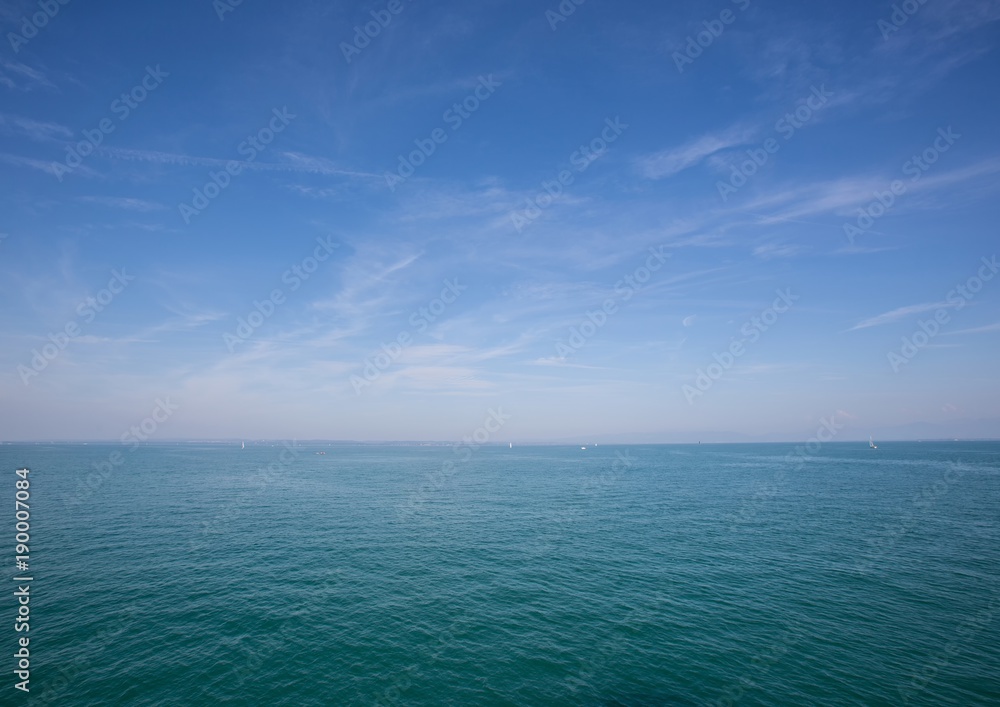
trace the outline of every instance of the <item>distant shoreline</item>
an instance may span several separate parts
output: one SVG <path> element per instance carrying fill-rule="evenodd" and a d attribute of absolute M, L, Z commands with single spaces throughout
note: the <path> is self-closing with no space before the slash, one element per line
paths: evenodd
<path fill-rule="evenodd" d="M 769 441 L 655 442 L 599 442 L 595 445 L 584 440 L 578 441 L 522 441 L 514 443 L 514 448 L 521 447 L 573 447 L 583 445 L 600 449 L 600 445 L 611 447 L 695 446 L 800 444 L 803 439 L 794 439 Z M 305 446 L 422 447 L 449 447 L 461 442 L 461 440 L 443 441 L 353 441 L 316 439 L 318 440 L 295 440 L 297 444 Z M 208 445 L 223 447 L 239 447 L 244 441 L 248 447 L 268 447 L 287 442 L 284 438 L 251 441 L 238 439 L 224 440 L 215 439 L 191 440 L 162 440 L 140 443 L 144 447 L 165 447 Z M 38 446 L 42 445 L 67 446 L 107 445 L 120 446 L 121 442 L 117 440 L 88 439 L 84 440 L 22 440 L 0 441 L 0 446 Z M 884 439 L 878 441 L 879 445 L 929 443 L 1000 443 L 1000 438 L 929 438 L 925 439 Z M 824 445 L 851 446 L 869 442 L 866 437 L 853 440 L 824 441 Z M 510 440 L 488 443 L 478 446 L 485 447 L 507 448 Z"/>

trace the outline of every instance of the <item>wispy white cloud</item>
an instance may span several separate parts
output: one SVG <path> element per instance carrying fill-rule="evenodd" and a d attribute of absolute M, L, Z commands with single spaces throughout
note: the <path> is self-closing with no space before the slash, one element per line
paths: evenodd
<path fill-rule="evenodd" d="M 419 260 L 421 253 L 412 253 L 402 256 L 374 246 L 366 246 L 362 252 L 356 255 L 350 267 L 345 271 L 343 284 L 339 292 L 331 298 L 314 301 L 311 308 L 350 320 L 361 320 L 370 325 L 374 317 L 396 311 L 403 307 L 403 302 L 394 295 L 389 280 L 391 275 L 411 266 Z"/>
<path fill-rule="evenodd" d="M 851 331 L 889 324 L 908 317 L 930 311 L 934 311 L 940 309 L 954 307 L 955 305 L 945 301 L 935 302 L 912 305 L 898 308 L 870 318 L 862 321 L 857 324 L 848 331 Z"/>
<path fill-rule="evenodd" d="M 869 246 L 849 245 L 835 250 L 830 254 L 837 255 L 866 255 L 889 251 L 898 250 L 898 248 L 893 246 L 883 246 L 885 247 Z"/>
<path fill-rule="evenodd" d="M 941 41 L 956 35 L 965 34 L 986 25 L 1000 20 L 1000 4 L 994 0 L 944 0 L 928 5 L 923 14 L 925 19 L 923 31 L 933 41 Z"/>
<path fill-rule="evenodd" d="M 25 64 L 0 58 L 0 84 L 9 88 L 21 90 L 30 90 L 36 87 L 55 88 L 44 73 Z"/>
<path fill-rule="evenodd" d="M 312 157 L 294 152 L 277 153 L 285 158 L 285 162 L 242 161 L 238 160 L 195 156 L 183 154 L 141 149 L 111 148 L 100 148 L 99 153 L 113 159 L 185 166 L 212 167 L 223 167 L 234 162 L 238 164 L 244 169 L 268 171 L 284 171 L 350 177 L 371 180 L 384 181 L 384 177 L 380 175 L 342 168 L 326 158 Z"/>
<path fill-rule="evenodd" d="M 513 230 L 509 212 L 518 205 L 518 194 L 494 183 L 470 187 L 439 184 L 429 187 L 422 186 L 403 194 L 396 220 L 401 223 L 412 223 L 421 221 L 466 218 L 482 216 L 493 216 L 497 219 L 491 226 Z M 563 195 L 560 199 L 567 203 L 569 196 Z"/>
<path fill-rule="evenodd" d="M 481 80 L 479 75 L 469 75 L 430 83 L 415 83 L 409 82 L 370 100 L 368 104 L 368 109 L 385 110 L 385 106 L 408 101 L 446 94 L 454 94 L 459 91 L 466 92 L 472 91 L 479 85 Z M 498 81 L 505 82 L 510 76 L 512 72 L 490 72 Z"/>
<path fill-rule="evenodd" d="M 960 330 L 952 332 L 947 332 L 951 335 L 975 334 L 1000 332 L 1000 322 L 983 326 Z"/>
<path fill-rule="evenodd" d="M 5 153 L 0 153 L 0 162 L 20 167 L 26 167 L 47 173 L 53 176 L 57 177 L 66 171 L 65 166 L 52 161 L 46 161 Z M 74 173 L 84 174 L 88 176 L 97 176 L 94 171 L 83 165 L 76 167 Z"/>
<path fill-rule="evenodd" d="M 800 245 L 784 243 L 767 243 L 754 248 L 753 255 L 764 260 L 769 260 L 779 258 L 788 258 L 793 257 L 803 252 L 804 248 Z"/>
<path fill-rule="evenodd" d="M 760 218 L 759 224 L 768 225 L 812 215 L 836 212 L 871 200 L 873 191 L 885 187 L 890 180 L 884 178 L 871 176 L 857 176 L 790 187 L 765 193 L 759 196 L 745 206 L 746 210 L 755 211 L 765 210 L 769 208 L 784 209 Z"/>
<path fill-rule="evenodd" d="M 368 179 L 384 180 L 384 176 L 360 171 L 345 169 L 333 161 L 327 158 L 311 156 L 296 152 L 285 152 L 277 153 L 287 161 L 283 164 L 268 166 L 272 168 L 284 168 L 300 172 L 327 175 L 347 176 Z"/>
<path fill-rule="evenodd" d="M 880 176 L 874 175 L 857 175 L 780 189 L 759 196 L 744 207 L 749 211 L 763 211 L 774 209 L 773 213 L 760 217 L 760 225 L 768 225 L 820 214 L 849 214 L 852 208 L 868 204 L 874 200 L 874 193 L 886 190 L 892 181 L 900 178 L 900 173 Z M 907 194 L 940 190 L 993 174 L 1000 171 L 1000 157 L 991 157 L 972 164 L 944 172 L 928 175 L 916 182 L 904 181 L 907 191 L 893 206 L 893 214 L 908 208 Z M 995 182 L 983 186 L 995 188 Z"/>
<path fill-rule="evenodd" d="M 438 394 L 481 392 L 497 389 L 497 384 L 484 379 L 483 372 L 477 369 L 459 366 L 437 365 L 439 366 L 425 365 L 423 366 L 402 366 L 386 371 L 374 384 L 377 389 L 394 389 L 417 391 L 429 391 Z"/>
<path fill-rule="evenodd" d="M 564 357 L 553 356 L 540 358 L 530 362 L 530 365 L 549 367 L 582 369 L 593 370 L 608 370 L 604 367 L 575 363 Z"/>
<path fill-rule="evenodd" d="M 132 211 L 147 212 L 161 210 L 167 208 L 163 205 L 155 202 L 135 198 L 117 197 L 84 196 L 76 198 L 78 201 Z"/>
<path fill-rule="evenodd" d="M 223 312 L 209 310 L 199 311 L 182 311 L 169 306 L 165 308 L 174 314 L 174 317 L 145 331 L 145 336 L 161 332 L 181 331 L 195 329 L 223 319 L 227 316 Z"/>
<path fill-rule="evenodd" d="M 706 158 L 722 150 L 745 144 L 752 139 L 757 132 L 755 128 L 737 125 L 718 133 L 705 135 L 682 145 L 638 158 L 635 163 L 637 170 L 645 177 L 656 180 L 672 176 L 699 163 Z"/>
<path fill-rule="evenodd" d="M 285 187 L 292 191 L 312 198 L 324 200 L 333 199 L 344 196 L 344 192 L 341 188 L 335 187 L 323 187 L 323 188 L 297 184 L 293 184 Z"/>
<path fill-rule="evenodd" d="M 0 133 L 9 134 L 18 134 L 40 142 L 52 141 L 61 138 L 69 138 L 73 136 L 73 132 L 68 128 L 59 124 L 39 121 L 15 115 L 0 113 Z"/>

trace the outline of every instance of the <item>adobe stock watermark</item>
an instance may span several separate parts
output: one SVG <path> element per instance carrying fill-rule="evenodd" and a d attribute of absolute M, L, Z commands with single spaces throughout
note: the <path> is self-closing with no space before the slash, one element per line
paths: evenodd
<path fill-rule="evenodd" d="M 880 19 L 877 22 L 877 26 L 884 40 L 888 40 L 890 36 L 901 29 L 909 20 L 913 16 L 917 13 L 928 0 L 904 0 L 903 2 L 892 5 L 892 12 L 888 20 Z"/>
<path fill-rule="evenodd" d="M 681 389 L 689 405 L 693 405 L 695 400 L 701 397 L 734 366 L 737 360 L 746 354 L 748 344 L 753 344 L 779 320 L 781 314 L 788 312 L 800 296 L 792 294 L 791 289 L 787 288 L 783 291 L 776 291 L 777 297 L 771 306 L 742 325 L 740 332 L 743 338 L 733 340 L 726 351 L 714 354 L 715 363 L 710 364 L 704 369 L 698 367 L 695 377 L 695 386 L 684 384 Z"/>
<path fill-rule="evenodd" d="M 99 625 L 101 629 L 85 641 L 75 643 L 75 649 L 71 660 L 58 663 L 58 671 L 48 677 L 44 689 L 32 703 L 33 707 L 51 704 L 64 704 L 72 693 L 70 689 L 76 687 L 75 683 L 85 675 L 90 674 L 109 659 L 114 646 L 118 645 L 117 637 L 135 625 L 140 614 L 135 604 L 131 604 L 116 612 L 116 618 L 104 620 Z M 105 651 L 109 655 L 102 655 Z"/>
<path fill-rule="evenodd" d="M 663 254 L 667 247 L 662 245 L 657 249 L 649 248 L 650 255 L 646 259 L 645 264 L 638 267 L 630 274 L 615 283 L 614 288 L 615 296 L 606 298 L 599 309 L 587 312 L 584 319 L 579 326 L 571 327 L 566 342 L 561 339 L 555 345 L 556 354 L 559 359 L 565 360 L 583 348 L 607 323 L 609 318 L 620 311 L 620 303 L 624 304 L 630 300 L 652 279 L 653 274 L 662 269 L 670 256 Z"/>
<path fill-rule="evenodd" d="M 599 649 L 593 654 L 579 660 L 580 667 L 574 669 L 567 678 L 558 683 L 558 687 L 572 693 L 573 697 L 568 700 L 561 700 L 557 703 L 578 705 L 597 704 L 602 703 L 596 700 L 599 682 L 603 676 L 614 673 L 621 665 L 623 661 L 623 655 L 626 651 L 630 651 L 630 646 L 623 645 L 622 640 L 617 640 L 611 649 Z M 581 695 L 576 694 L 582 691 Z"/>
<path fill-rule="evenodd" d="M 393 675 L 392 683 L 373 699 L 375 707 L 391 707 L 399 703 L 404 693 L 412 687 L 413 683 L 411 677 L 428 677 L 434 666 L 441 658 L 446 649 L 451 649 L 455 647 L 458 639 L 453 631 L 471 621 L 466 613 L 459 618 L 454 620 L 447 627 L 435 635 L 435 641 L 425 645 L 427 650 L 433 651 L 430 655 L 422 654 L 415 656 L 419 662 L 402 668 Z M 425 673 L 421 668 L 430 672 Z"/>
<path fill-rule="evenodd" d="M 219 20 L 224 22 L 226 14 L 234 12 L 236 8 L 243 4 L 244 0 L 213 0 L 212 6 L 216 13 Z"/>
<path fill-rule="evenodd" d="M 898 352 L 894 350 L 887 353 L 887 359 L 894 373 L 898 373 L 903 367 L 910 362 L 941 333 L 941 328 L 951 322 L 951 316 L 947 308 L 943 306 L 936 310 L 933 317 L 926 321 L 918 320 L 918 328 L 910 336 L 902 338 L 902 345 Z M 959 311 L 965 308 L 983 288 L 986 283 L 992 280 L 1000 269 L 995 254 L 989 261 L 984 256 L 980 261 L 984 264 L 979 268 L 976 274 L 951 290 L 946 297 L 945 304 Z"/>
<path fill-rule="evenodd" d="M 193 189 L 192 203 L 182 202 L 177 206 L 186 226 L 190 225 L 192 217 L 199 215 L 231 184 L 232 179 L 240 175 L 245 167 L 253 162 L 258 156 L 297 116 L 288 112 L 287 106 L 281 109 L 275 108 L 267 125 L 245 139 L 237 148 L 237 152 L 246 159 L 241 161 L 231 160 L 227 163 L 224 170 L 209 173 L 209 181 L 202 187 Z"/>
<path fill-rule="evenodd" d="M 541 181 L 541 190 L 533 197 L 525 199 L 525 207 L 510 214 L 515 229 L 520 233 L 533 222 L 563 194 L 565 188 L 575 181 L 576 176 L 570 168 L 560 170 L 554 179 Z M 621 123 L 620 116 L 613 119 L 609 118 L 605 120 L 605 126 L 598 137 L 594 138 L 587 144 L 582 145 L 569 156 L 569 165 L 581 174 L 587 170 L 591 164 L 605 155 L 611 146 L 629 126 Z"/>
<path fill-rule="evenodd" d="M 801 623 L 793 619 L 790 626 L 775 644 L 757 652 L 749 662 L 749 668 L 736 682 L 725 689 L 723 697 L 708 703 L 708 707 L 734 707 L 745 695 L 745 687 L 753 689 L 762 687 L 751 680 L 755 675 L 766 672 L 777 663 L 798 643 L 809 636 L 803 631 Z"/>
<path fill-rule="evenodd" d="M 855 558 L 855 572 L 865 575 L 871 572 L 875 566 L 881 563 L 897 544 L 901 538 L 913 530 L 920 522 L 922 514 L 937 504 L 938 500 L 950 492 L 951 488 L 961 480 L 967 470 L 960 462 L 948 462 L 948 468 L 940 479 L 924 487 L 910 499 L 910 507 L 905 509 L 899 507 L 896 522 L 885 527 L 878 537 L 873 537 L 866 540 L 873 546 L 873 550 L 865 559 Z"/>
<path fill-rule="evenodd" d="M 749 159 L 732 166 L 732 171 L 728 181 L 717 180 L 716 187 L 724 203 L 728 201 L 729 197 L 745 185 L 763 167 L 768 163 L 771 157 L 779 152 L 782 146 L 774 137 L 768 137 L 760 147 L 745 150 Z M 825 89 L 825 84 L 817 88 L 812 86 L 810 95 L 802 100 L 794 112 L 787 113 L 775 123 L 774 130 L 787 141 L 789 140 L 815 116 L 816 112 L 823 108 L 834 94 Z"/>
<path fill-rule="evenodd" d="M 403 329 L 389 344 L 383 343 L 377 353 L 365 359 L 361 376 L 353 375 L 349 379 L 356 395 L 360 395 L 363 390 L 371 385 L 381 377 L 382 373 L 393 365 L 414 341 L 409 329 Z M 456 280 L 444 280 L 444 287 L 438 296 L 412 313 L 408 320 L 410 327 L 420 333 L 426 332 L 427 328 L 441 317 L 450 305 L 455 303 L 467 287 Z"/>
<path fill-rule="evenodd" d="M 721 11 L 718 19 L 707 20 L 702 23 L 705 29 L 692 36 L 688 36 L 686 45 L 682 51 L 676 51 L 670 56 L 674 61 L 679 73 L 683 73 L 686 66 L 694 63 L 725 31 L 728 26 L 734 24 L 738 16 L 731 9 L 727 8 Z M 752 0 L 730 0 L 742 12 L 749 8 Z"/>
<path fill-rule="evenodd" d="M 30 367 L 20 363 L 17 368 L 17 372 L 26 387 L 30 380 L 38 375 L 69 346 L 70 342 L 82 334 L 81 324 L 75 319 L 70 321 L 59 331 L 48 334 L 49 343 L 44 344 L 40 349 L 31 349 Z M 85 324 L 92 323 L 100 312 L 104 311 L 118 295 L 122 293 L 135 278 L 135 276 L 127 275 L 124 268 L 120 270 L 112 270 L 111 277 L 106 286 L 98 292 L 96 296 L 87 296 L 76 308 L 77 319 L 82 319 Z"/>
<path fill-rule="evenodd" d="M 344 588 L 345 582 L 341 568 L 329 568 L 317 577 L 317 572 L 311 572 L 308 580 L 310 591 L 308 596 L 285 594 L 275 597 L 275 602 L 270 605 L 270 614 L 276 622 L 264 631 L 244 633 L 237 642 L 224 635 L 218 634 L 206 644 L 206 649 L 212 652 L 216 672 L 213 680 L 235 694 L 243 694 L 245 683 L 259 681 L 262 668 L 287 652 L 291 638 L 299 631 L 304 617 L 313 616 L 326 610 L 324 606 L 332 596 Z M 218 542 L 191 552 L 215 554 Z M 236 538 L 235 542 L 240 542 L 242 538 Z"/>
<path fill-rule="evenodd" d="M 554 10 L 550 9 L 546 11 L 545 16 L 549 24 L 552 31 L 556 31 L 561 23 L 566 22 L 576 11 L 578 7 L 584 4 L 587 0 L 562 0 Z"/>
<path fill-rule="evenodd" d="M 748 523 L 756 517 L 765 503 L 777 495 L 787 476 L 785 465 L 794 466 L 793 471 L 799 471 L 804 468 L 809 459 L 820 451 L 824 444 L 832 442 L 845 425 L 838 423 L 838 417 L 847 417 L 846 413 L 838 410 L 828 418 L 819 418 L 820 425 L 814 434 L 802 445 L 796 446 L 794 450 L 785 456 L 783 465 L 779 465 L 771 481 L 767 483 L 756 483 L 752 494 L 743 501 L 740 510 L 727 518 L 730 523 L 730 531 L 734 530 L 734 526 Z"/>
<path fill-rule="evenodd" d="M 578 499 L 570 505 L 570 513 L 562 512 L 554 515 L 557 531 L 544 535 L 534 542 L 530 552 L 535 555 L 547 553 L 555 550 L 558 542 L 568 533 L 573 522 L 590 516 L 590 508 L 598 499 L 598 494 L 606 492 L 618 483 L 626 473 L 634 468 L 636 461 L 630 454 L 630 449 L 623 453 L 617 450 L 610 469 L 589 476 L 579 487 L 576 494 Z"/>
<path fill-rule="evenodd" d="M 432 491 L 439 491 L 450 478 L 460 469 L 455 465 L 468 462 L 476 451 L 484 445 L 488 444 L 510 419 L 513 415 L 503 413 L 501 406 L 495 410 L 489 409 L 482 425 L 475 430 L 472 435 L 463 437 L 461 442 L 452 445 L 453 454 L 459 458 L 454 461 L 448 460 L 443 463 L 440 471 L 428 475 L 425 483 L 421 485 L 415 494 L 411 495 L 407 502 L 397 509 L 397 515 L 411 517 L 423 506 Z"/>
<path fill-rule="evenodd" d="M 971 641 L 993 622 L 995 614 L 1000 608 L 1000 597 L 994 596 L 987 607 L 973 615 L 967 615 L 956 631 L 957 639 L 948 642 L 927 662 L 917 671 L 911 674 L 910 684 L 898 689 L 903 705 L 909 704 L 911 700 L 924 691 L 936 678 L 939 672 L 950 664 L 952 660 L 961 653 L 964 645 Z"/>
<path fill-rule="evenodd" d="M 907 193 L 907 185 L 901 180 L 894 180 L 885 192 L 874 192 L 875 199 L 866 207 L 858 209 L 858 215 L 854 223 L 846 222 L 842 225 L 849 244 L 854 245 L 856 238 L 864 234 L 874 226 L 875 222 L 884 216 L 897 204 L 899 198 Z M 901 170 L 904 176 L 910 176 L 910 183 L 916 183 L 962 136 L 954 132 L 950 125 L 947 129 L 939 128 L 933 143 L 918 154 L 914 155 L 902 165 Z"/>
<path fill-rule="evenodd" d="M 268 488 L 279 479 L 289 474 L 294 462 L 298 461 L 303 453 L 303 449 L 296 439 L 282 444 L 283 450 L 279 453 L 276 461 L 272 461 L 265 467 L 258 467 L 255 474 L 248 479 L 248 485 L 252 488 L 245 491 L 217 512 L 211 520 L 201 522 L 196 536 L 189 540 L 189 552 L 199 553 L 211 547 L 211 536 L 220 533 L 242 514 L 247 507 L 256 507 L 261 497 Z"/>
<path fill-rule="evenodd" d="M 102 118 L 95 128 L 82 130 L 83 140 L 67 148 L 66 156 L 63 161 L 53 163 L 53 173 L 61 183 L 65 175 L 69 174 L 82 165 L 83 160 L 95 152 L 104 141 L 105 137 L 113 133 L 119 124 L 128 119 L 134 110 L 148 98 L 150 93 L 156 90 L 170 74 L 162 70 L 158 63 L 155 68 L 147 64 L 145 76 L 131 89 L 123 93 L 110 104 L 109 109 L 117 118 L 117 124 L 109 117 Z"/>
<path fill-rule="evenodd" d="M 384 9 L 374 10 L 369 13 L 373 19 L 362 26 L 354 26 L 355 32 L 351 43 L 341 41 L 340 48 L 348 65 L 367 48 L 375 38 L 379 36 L 407 6 L 400 0 L 389 0 Z M 407 0 L 407 4 L 413 1 Z"/>
<path fill-rule="evenodd" d="M 303 618 L 322 610 L 323 599 L 344 588 L 344 580 L 341 568 L 331 568 L 318 577 L 313 573 L 309 580 L 311 593 L 309 598 L 285 596 L 271 607 L 275 617 L 281 617 L 278 623 L 265 632 L 256 634 L 247 634 L 237 642 L 231 642 L 223 636 L 212 647 L 217 665 L 225 670 L 217 679 L 238 694 L 245 683 L 254 681 L 259 678 L 262 667 L 283 651 L 287 651 L 289 638 L 297 631 Z M 212 552 L 219 542 L 228 542 L 226 537 L 190 551 L 195 553 Z"/>
<path fill-rule="evenodd" d="M 283 288 L 274 288 L 263 302 L 254 300 L 252 310 L 244 317 L 238 317 L 234 333 L 225 332 L 222 337 L 229 352 L 234 354 L 237 346 L 247 342 L 262 325 L 276 312 L 277 308 L 286 302 L 286 294 Z M 298 263 L 285 270 L 281 277 L 281 282 L 289 286 L 289 292 L 296 292 L 333 254 L 340 244 L 332 242 L 332 236 L 315 238 L 317 245 L 311 254 Z"/>
<path fill-rule="evenodd" d="M 32 39 L 36 37 L 41 29 L 47 26 L 50 20 L 56 17 L 64 6 L 68 5 L 71 0 L 42 0 L 38 3 L 39 11 L 24 17 L 19 33 L 9 32 L 8 39 L 15 54 L 19 53 L 20 49 Z"/>
<path fill-rule="evenodd" d="M 427 161 L 449 138 L 449 134 L 443 127 L 433 129 L 428 138 L 419 138 L 414 140 L 416 149 L 405 155 L 398 155 L 398 165 L 395 171 L 385 173 L 386 184 L 394 193 L 397 186 L 412 177 L 417 169 Z M 442 119 L 451 129 L 452 133 L 456 132 L 503 84 L 490 74 L 486 77 L 480 76 L 478 85 L 462 102 L 457 102 L 442 114 Z"/>
<path fill-rule="evenodd" d="M 179 409 L 179 405 L 171 402 L 170 396 L 166 396 L 165 400 L 158 398 L 154 401 L 155 405 L 149 415 L 136 424 L 129 427 L 120 437 L 120 444 L 127 447 L 127 452 L 135 452 L 142 443 L 148 441 L 171 416 Z M 79 483 L 76 495 L 63 501 L 67 507 L 73 507 L 82 503 L 95 494 L 107 481 L 118 467 L 124 464 L 126 457 L 122 452 L 115 450 L 109 454 L 107 460 L 93 463 L 94 470 L 89 472 Z"/>

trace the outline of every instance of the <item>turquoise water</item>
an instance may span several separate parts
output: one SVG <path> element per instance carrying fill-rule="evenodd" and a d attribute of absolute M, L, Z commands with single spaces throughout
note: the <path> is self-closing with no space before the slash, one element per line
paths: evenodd
<path fill-rule="evenodd" d="M 31 694 L 15 691 L 11 656 L 2 701 L 12 704 L 170 704 L 407 705 L 1000 704 L 1000 443 L 883 443 L 876 452 L 856 444 L 827 444 L 805 457 L 792 445 L 482 448 L 457 454 L 449 447 L 300 446 L 284 453 L 281 446 L 45 446 L 0 446 L 3 501 L 13 527 L 14 469 L 31 468 Z M 13 586 L 9 581 L 2 644 L 15 651 Z M 92 467 L 118 451 L 122 462 L 103 475 Z M 14 541 L 10 531 L 7 550 L 12 578 Z"/>

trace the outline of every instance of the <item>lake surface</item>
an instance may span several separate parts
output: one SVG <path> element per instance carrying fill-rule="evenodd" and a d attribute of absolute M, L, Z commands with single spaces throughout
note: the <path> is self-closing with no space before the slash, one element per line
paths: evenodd
<path fill-rule="evenodd" d="M 74 704 L 503 705 L 941 705 L 1000 705 L 1000 443 L 882 443 L 876 451 L 863 444 L 828 443 L 806 451 L 797 444 L 480 448 L 308 445 L 150 445 L 0 445 L 4 506 L 13 527 L 15 468 L 31 469 L 31 693 L 27 698 L 13 689 L 14 657 L 7 658 L 5 704 Z M 9 581 L 2 641 L 8 656 L 16 650 L 14 583 Z M 15 576 L 12 531 L 8 536 L 9 578 Z M 94 469 L 117 451 L 121 463 Z"/>

